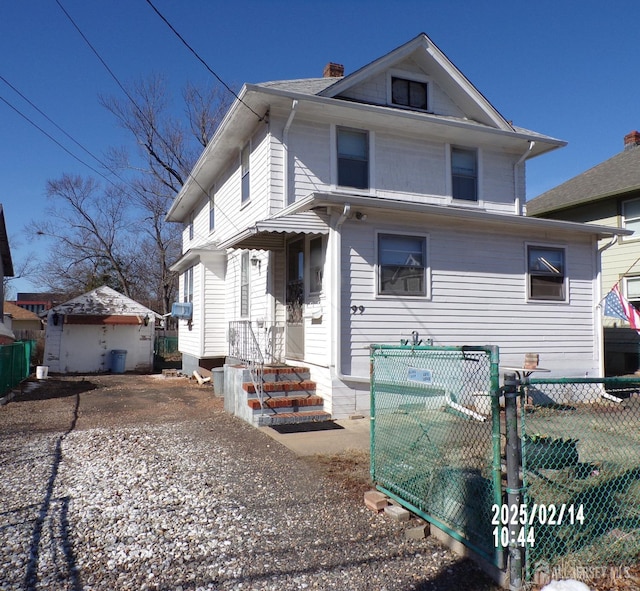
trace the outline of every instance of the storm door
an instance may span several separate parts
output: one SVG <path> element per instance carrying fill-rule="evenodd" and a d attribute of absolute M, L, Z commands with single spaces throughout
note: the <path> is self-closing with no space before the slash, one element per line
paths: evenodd
<path fill-rule="evenodd" d="M 286 304 L 286 357 L 300 360 L 304 358 L 304 331 L 303 314 L 305 289 L 304 278 L 304 239 L 300 239 L 288 244 L 287 249 Z"/>

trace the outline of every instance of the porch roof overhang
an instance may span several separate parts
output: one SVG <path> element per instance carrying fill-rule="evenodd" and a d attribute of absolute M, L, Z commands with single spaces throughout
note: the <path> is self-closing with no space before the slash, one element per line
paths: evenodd
<path fill-rule="evenodd" d="M 313 210 L 281 215 L 263 220 L 257 221 L 254 225 L 243 230 L 223 241 L 219 245 L 220 249 L 232 248 L 239 249 L 272 250 L 284 249 L 285 239 L 288 235 L 297 234 L 325 235 L 329 233 L 329 217 Z"/>
<path fill-rule="evenodd" d="M 513 214 L 488 212 L 482 208 L 470 206 L 438 205 L 392 198 L 333 192 L 321 193 L 311 193 L 283 210 L 283 214 L 290 216 L 317 208 L 322 208 L 330 211 L 336 208 L 342 209 L 349 204 L 352 212 L 358 210 L 363 213 L 378 211 L 387 211 L 397 213 L 454 219 L 490 225 L 509 226 L 517 228 L 545 231 L 560 231 L 594 235 L 600 239 L 631 235 L 632 231 L 623 228 L 594 224 L 543 218 L 536 218 Z"/>
<path fill-rule="evenodd" d="M 217 258 L 226 256 L 225 250 L 221 250 L 218 245 L 214 244 L 206 246 L 190 249 L 181 256 L 169 269 L 171 272 L 180 273 L 192 266 L 202 261 L 206 262 Z"/>

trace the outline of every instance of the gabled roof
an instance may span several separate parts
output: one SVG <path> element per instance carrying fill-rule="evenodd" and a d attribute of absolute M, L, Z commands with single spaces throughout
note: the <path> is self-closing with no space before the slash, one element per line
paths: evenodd
<path fill-rule="evenodd" d="M 377 74 L 385 71 L 410 57 L 414 59 L 423 69 L 437 79 L 438 84 L 451 96 L 455 98 L 456 102 L 470 118 L 486 125 L 508 131 L 514 129 L 463 74 L 455 66 L 425 33 L 421 33 L 415 38 L 326 88 L 319 95 L 330 97 L 336 97 L 358 83 Z"/>
<path fill-rule="evenodd" d="M 339 78 L 317 78 L 266 82 L 261 84 L 245 84 L 193 168 L 166 215 L 168 221 L 184 221 L 218 176 L 229 164 L 230 160 L 256 131 L 256 126 L 267 121 L 266 114 L 271 110 L 291 111 L 295 109 L 309 117 L 331 118 L 337 121 L 349 121 L 351 125 L 374 126 L 386 123 L 398 133 L 425 133 L 449 143 L 480 144 L 488 141 L 496 148 L 533 157 L 565 145 L 564 141 L 514 126 L 503 117 L 436 46 L 426 35 L 422 33 L 415 38 L 349 75 Z M 429 75 L 460 109 L 464 116 L 454 116 L 401 108 L 394 105 L 363 102 L 348 96 L 350 89 L 396 66 L 400 66 L 409 58 Z"/>
<path fill-rule="evenodd" d="M 10 302 L 5 301 L 3 305 L 4 307 L 3 309 L 4 315 L 7 315 L 11 317 L 15 320 L 35 320 L 39 321 L 40 319 L 37 314 L 29 310 L 25 309 Z"/>
<path fill-rule="evenodd" d="M 536 216 L 576 206 L 635 191 L 640 189 L 640 146 L 634 146 L 627 149 L 598 165 L 554 188 L 528 201 L 526 205 L 527 215 Z"/>
<path fill-rule="evenodd" d="M 84 315 L 88 316 L 105 315 L 115 316 L 119 315 L 128 316 L 144 316 L 148 314 L 155 317 L 157 314 L 148 308 L 137 302 L 121 294 L 115 290 L 107 286 L 102 286 L 93 290 L 52 308 L 48 313 L 56 313 L 68 315 Z"/>

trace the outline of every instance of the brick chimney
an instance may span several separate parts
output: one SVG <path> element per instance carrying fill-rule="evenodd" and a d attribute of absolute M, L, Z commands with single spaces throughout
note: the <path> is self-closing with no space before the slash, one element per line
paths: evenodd
<path fill-rule="evenodd" d="M 344 77 L 344 66 L 340 64 L 329 62 L 325 67 L 323 73 L 323 77 Z"/>
<path fill-rule="evenodd" d="M 627 150 L 633 148 L 640 145 L 640 132 L 636 131 L 632 131 L 624 137 L 624 149 Z"/>

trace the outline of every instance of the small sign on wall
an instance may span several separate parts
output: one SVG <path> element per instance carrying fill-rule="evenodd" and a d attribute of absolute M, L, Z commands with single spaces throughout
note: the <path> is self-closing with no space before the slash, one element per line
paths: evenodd
<path fill-rule="evenodd" d="M 432 384 L 432 371 L 427 369 L 422 369 L 409 367 L 407 373 L 407 377 L 408 381 L 426 384 Z"/>

